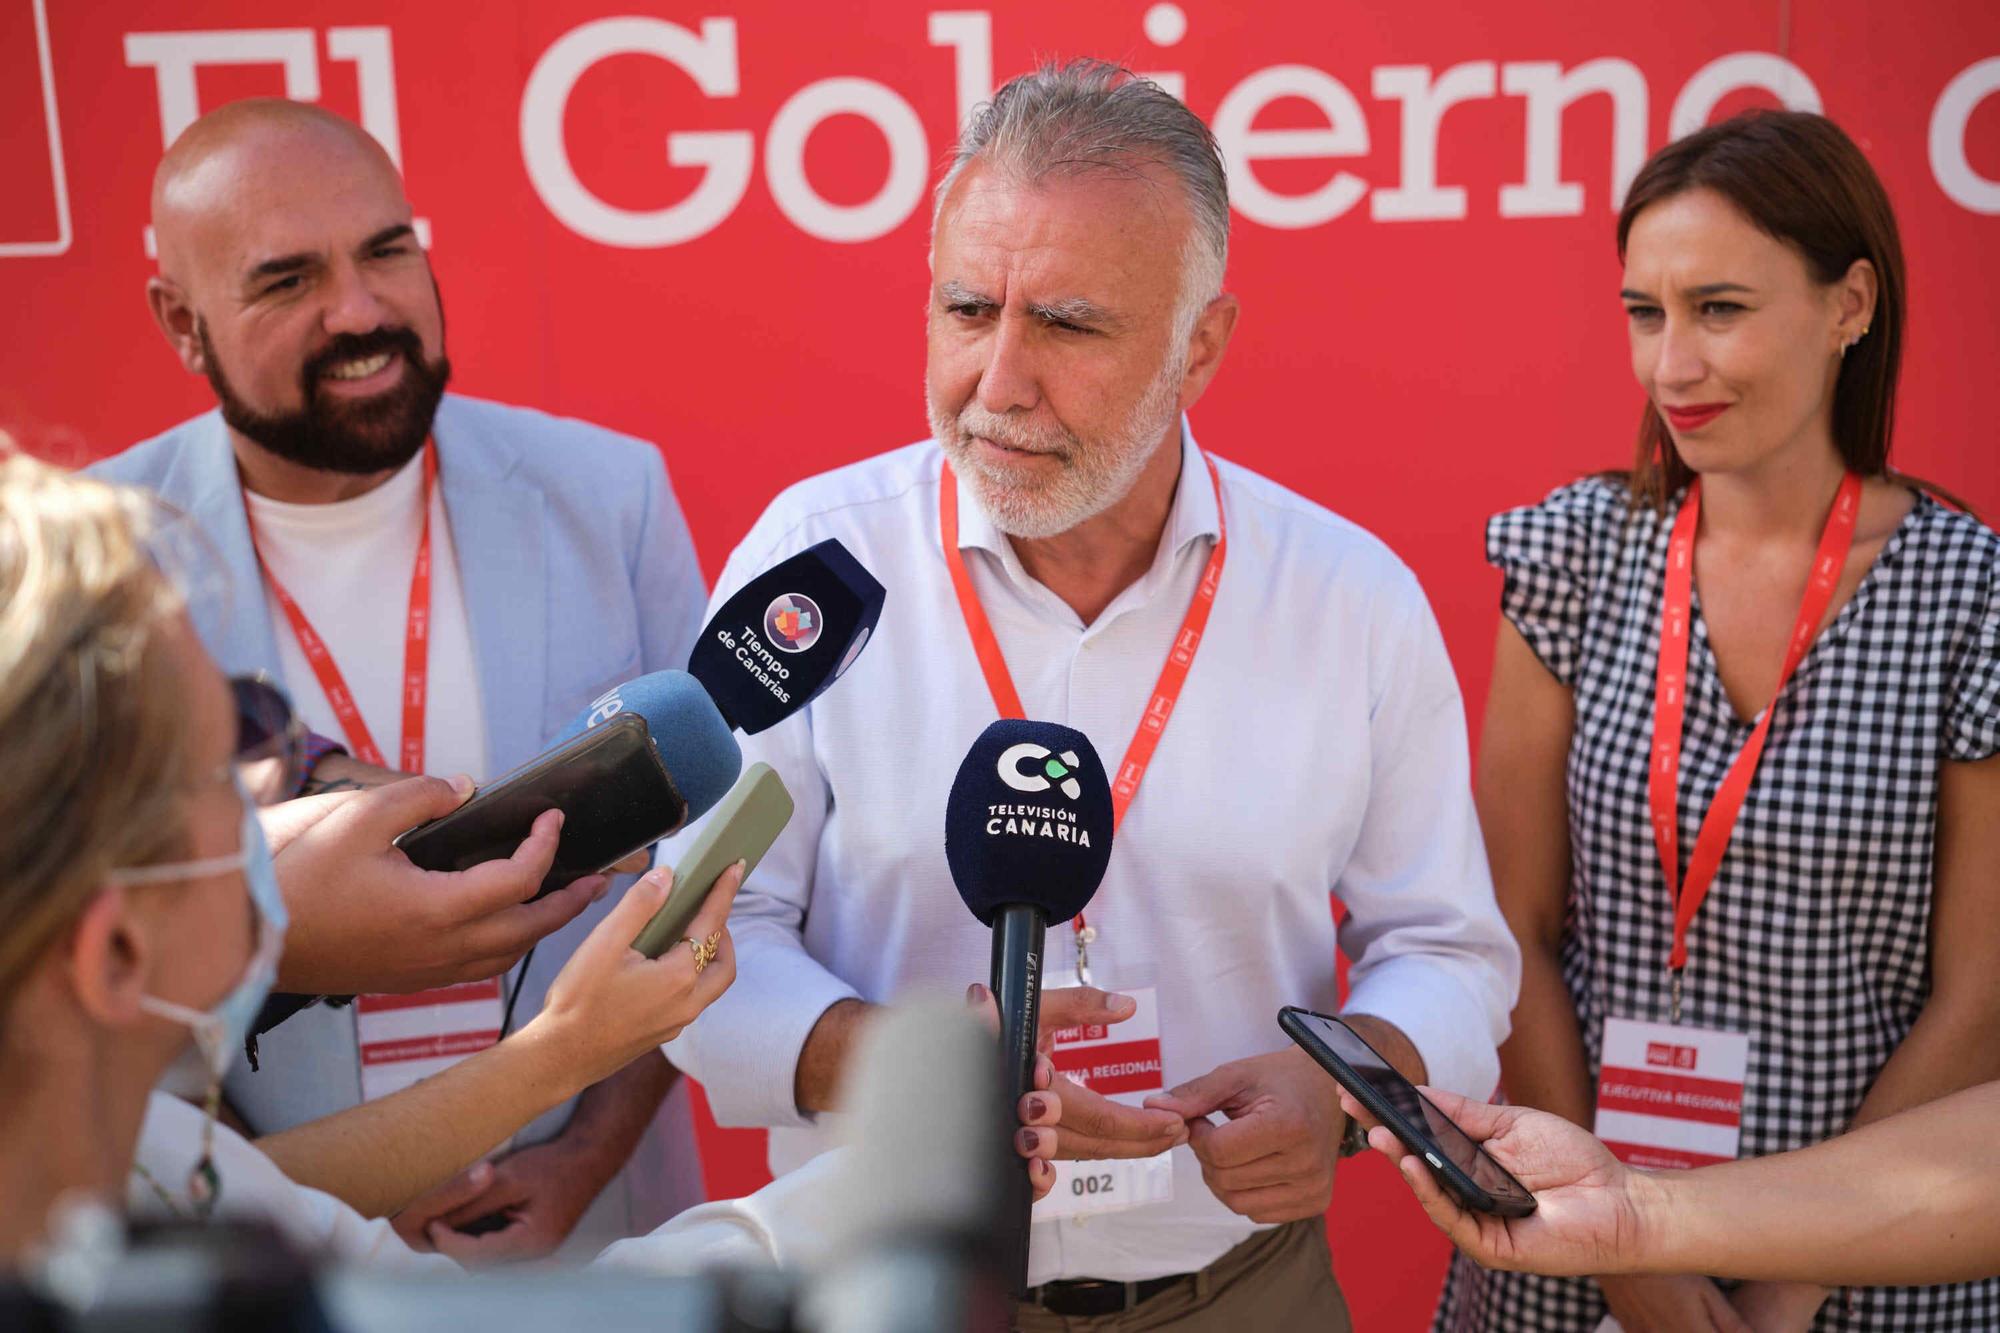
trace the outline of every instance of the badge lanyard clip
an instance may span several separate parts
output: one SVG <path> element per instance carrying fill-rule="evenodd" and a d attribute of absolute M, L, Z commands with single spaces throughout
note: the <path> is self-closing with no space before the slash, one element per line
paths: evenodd
<path fill-rule="evenodd" d="M 1085 924 L 1073 931 L 1076 948 L 1076 964 L 1075 969 L 1078 983 L 1083 986 L 1093 986 L 1089 957 L 1089 945 L 1096 940 L 1097 934 L 1095 927 Z"/>

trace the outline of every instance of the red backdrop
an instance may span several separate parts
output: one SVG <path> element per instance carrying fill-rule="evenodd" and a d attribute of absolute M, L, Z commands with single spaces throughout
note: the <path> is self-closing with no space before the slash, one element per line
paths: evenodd
<path fill-rule="evenodd" d="M 1387 4 L 1022 3 L 995 10 L 935 10 L 904 0 L 845 6 L 597 0 L 398 6 L 375 0 L 209 0 L 76 4 L 0 0 L 0 423 L 42 454 L 80 463 L 209 407 L 206 386 L 181 374 L 144 313 L 146 189 L 165 137 L 196 110 L 253 93 L 307 96 L 364 121 L 400 155 L 445 293 L 459 389 L 584 417 L 659 442 L 711 573 L 778 486 L 920 435 L 926 190 L 962 104 L 1042 55 L 1095 54 L 1171 76 L 1228 142 L 1238 214 L 1229 284 L 1245 307 L 1229 363 L 1194 417 L 1203 441 L 1373 528 L 1405 556 L 1430 590 L 1476 717 L 1489 661 L 1495 582 L 1479 558 L 1482 518 L 1625 455 L 1640 404 L 1626 365 L 1610 226 L 1621 182 L 1675 127 L 1777 99 L 1823 107 L 1860 140 L 1889 186 L 1904 228 L 1914 296 L 1897 459 L 1991 511 L 2000 508 L 2000 464 L 1975 386 L 2000 356 L 2000 8 L 1968 0 L 1885 6 L 1854 0 L 1761 0 L 1676 6 Z M 1364 1328 L 1417 1328 L 1433 1295 L 1444 1252 L 1385 1170 L 1368 1160 L 1345 1169 L 1333 1225 L 1341 1270 Z M 710 1190 L 738 1194 L 763 1179 L 758 1135 L 705 1135 Z M 1560 76 L 1590 90 L 1558 114 Z"/>

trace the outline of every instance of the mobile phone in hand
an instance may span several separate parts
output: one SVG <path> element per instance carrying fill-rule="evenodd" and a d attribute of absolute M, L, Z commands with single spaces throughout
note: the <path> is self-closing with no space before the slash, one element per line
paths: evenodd
<path fill-rule="evenodd" d="M 537 817 L 553 807 L 565 815 L 555 859 L 534 896 L 541 897 L 584 876 L 598 873 L 678 829 L 688 815 L 687 803 L 675 787 L 651 741 L 643 718 L 625 713 L 477 789 L 468 800 L 450 813 L 403 833 L 394 842 L 419 868 L 460 872 L 482 863 L 511 856 Z"/>
<path fill-rule="evenodd" d="M 1350 1027 L 1336 1018 L 1288 1005 L 1279 1012 L 1279 1027 L 1425 1164 L 1441 1187 L 1467 1209 L 1501 1217 L 1522 1217 L 1535 1211 L 1535 1197 Z"/>
<path fill-rule="evenodd" d="M 795 805 L 781 780 L 768 764 L 754 762 L 710 813 L 704 826 L 677 862 L 670 896 L 633 941 L 633 948 L 648 958 L 656 958 L 681 940 L 719 876 L 739 859 L 746 862 L 746 879 L 790 819 Z"/>

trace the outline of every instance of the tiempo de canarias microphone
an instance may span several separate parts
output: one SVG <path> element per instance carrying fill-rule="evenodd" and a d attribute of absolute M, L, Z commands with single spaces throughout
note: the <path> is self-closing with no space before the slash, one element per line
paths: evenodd
<path fill-rule="evenodd" d="M 988 726 L 971 747 L 952 785 L 947 808 L 945 849 L 951 876 L 970 911 L 993 930 L 990 983 L 999 1010 L 1003 1099 L 1009 1115 L 1031 1088 L 1036 1057 L 1045 927 L 1076 917 L 1096 892 L 1109 862 L 1114 824 L 1110 787 L 1096 752 L 1081 731 L 1050 723 L 1005 718 Z M 997 1243 L 1002 1277 L 1017 1296 L 1026 1286 L 1033 1186 L 1024 1170 L 1005 1177 L 1006 1199 Z"/>
<path fill-rule="evenodd" d="M 735 730 L 755 735 L 797 712 L 844 674 L 867 644 L 883 608 L 885 589 L 838 541 L 829 538 L 754 576 L 719 607 L 694 644 L 687 671 L 658 671 L 621 684 L 597 698 L 542 754 L 484 788 L 456 811 L 403 835 L 398 844 L 419 867 L 452 871 L 512 854 L 542 811 L 559 807 L 566 817 L 556 858 L 540 889 L 542 894 L 599 871 L 674 832 L 715 805 L 734 783 L 743 765 Z M 609 727 L 625 731 L 625 744 L 611 769 L 594 734 Z"/>

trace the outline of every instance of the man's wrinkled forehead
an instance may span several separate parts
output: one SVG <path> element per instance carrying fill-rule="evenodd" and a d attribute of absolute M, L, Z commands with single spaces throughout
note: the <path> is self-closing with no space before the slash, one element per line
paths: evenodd
<path fill-rule="evenodd" d="M 976 165 L 955 183 L 939 211 L 932 255 L 934 281 L 975 287 L 1010 278 L 1036 287 L 1048 281 L 1073 290 L 1056 293 L 1034 290 L 1017 294 L 1028 299 L 1074 295 L 1110 298 L 1116 293 L 1176 283 L 1182 246 L 1193 220 L 1187 206 L 1173 186 L 1145 170 L 1045 176 L 1030 182 L 1004 170 Z M 989 292 L 996 299 L 1013 299 L 1016 293 Z"/>

